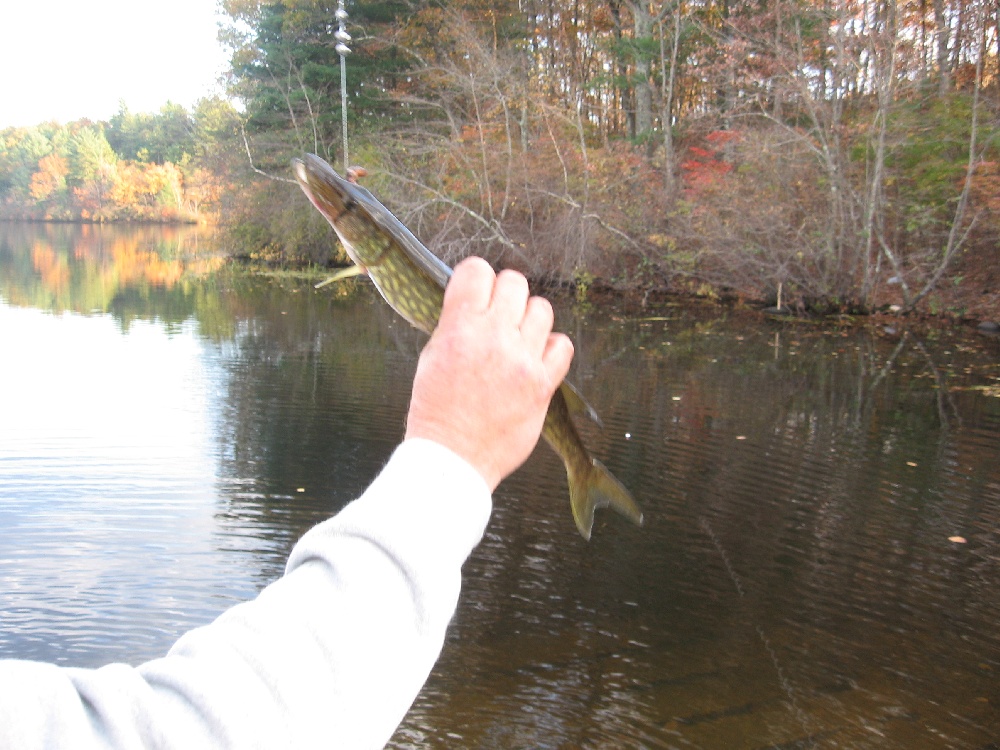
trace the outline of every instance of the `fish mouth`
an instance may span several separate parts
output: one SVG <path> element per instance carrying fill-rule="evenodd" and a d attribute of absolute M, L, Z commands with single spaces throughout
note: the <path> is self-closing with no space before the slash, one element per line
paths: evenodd
<path fill-rule="evenodd" d="M 326 161 L 314 154 L 306 153 L 303 159 L 293 159 L 292 166 L 296 179 L 303 191 L 318 210 L 333 223 L 358 201 L 357 192 L 358 188 L 338 174 Z"/>
<path fill-rule="evenodd" d="M 309 171 L 303 160 L 296 158 L 292 160 L 292 165 L 295 176 L 298 182 L 303 185 L 308 185 L 309 181 Z"/>

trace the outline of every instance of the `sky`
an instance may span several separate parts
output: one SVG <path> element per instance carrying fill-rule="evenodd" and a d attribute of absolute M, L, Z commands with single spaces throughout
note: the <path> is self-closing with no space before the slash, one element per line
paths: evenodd
<path fill-rule="evenodd" d="M 66 123 L 80 119 L 106 120 L 117 112 L 122 99 L 132 112 L 158 112 L 168 100 L 189 108 L 202 96 L 223 92 L 217 80 L 227 67 L 228 55 L 217 39 L 219 19 L 216 0 L 173 0 L 164 3 L 147 0 L 39 0 L 6 3 L 0 28 L 0 127 L 36 125 L 51 120 Z"/>

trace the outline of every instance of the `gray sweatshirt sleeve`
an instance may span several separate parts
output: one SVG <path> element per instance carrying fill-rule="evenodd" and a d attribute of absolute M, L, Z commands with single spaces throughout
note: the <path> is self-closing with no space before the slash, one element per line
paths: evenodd
<path fill-rule="evenodd" d="M 284 576 L 263 590 L 255 600 L 232 607 L 211 624 L 183 635 L 165 657 L 134 667 L 115 663 L 94 671 L 21 661 L 0 661 L 0 750 L 46 748 L 383 748 L 412 703 L 438 657 L 459 596 L 462 564 L 481 539 L 491 511 L 490 490 L 477 472 L 455 454 L 429 440 L 405 441 L 369 489 L 338 515 L 308 531 L 293 549 Z"/>

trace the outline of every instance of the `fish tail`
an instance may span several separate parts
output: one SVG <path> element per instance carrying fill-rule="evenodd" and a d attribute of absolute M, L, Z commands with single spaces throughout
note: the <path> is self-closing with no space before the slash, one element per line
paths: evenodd
<path fill-rule="evenodd" d="M 637 525 L 642 525 L 643 515 L 637 504 L 628 491 L 598 460 L 590 458 L 590 463 L 580 467 L 583 471 L 568 470 L 568 481 L 572 511 L 578 530 L 586 540 L 590 539 L 596 509 L 610 507 Z"/>

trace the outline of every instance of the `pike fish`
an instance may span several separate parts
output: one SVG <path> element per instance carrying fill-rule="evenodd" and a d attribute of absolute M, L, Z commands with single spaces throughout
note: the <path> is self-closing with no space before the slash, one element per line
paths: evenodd
<path fill-rule="evenodd" d="M 336 173 L 331 166 L 318 156 L 307 154 L 303 160 L 293 160 L 293 167 L 298 183 L 312 203 L 329 222 L 355 265 L 341 271 L 324 283 L 361 274 L 367 274 L 389 306 L 415 327 L 429 334 L 436 326 L 442 306 L 444 290 L 453 270 L 434 255 L 387 209 L 366 189 Z M 578 530 L 585 539 L 590 539 L 595 509 L 609 506 L 639 526 L 642 522 L 642 513 L 629 492 L 601 463 L 589 455 L 571 418 L 571 414 L 585 414 L 596 420 L 596 415 L 572 385 L 564 380 L 551 400 L 544 423 L 543 436 L 563 461 L 567 475 L 572 513 Z"/>

